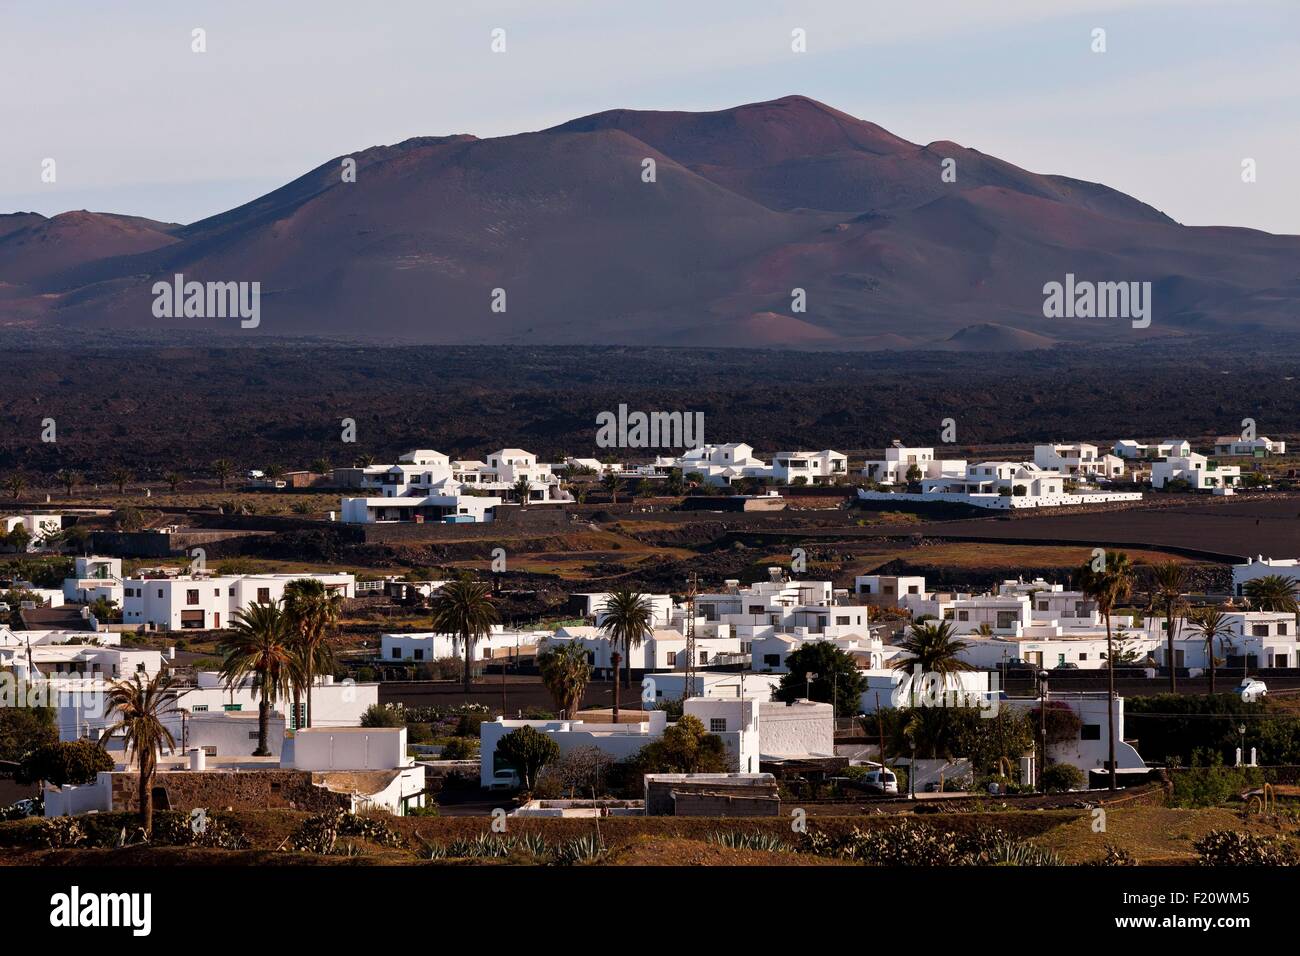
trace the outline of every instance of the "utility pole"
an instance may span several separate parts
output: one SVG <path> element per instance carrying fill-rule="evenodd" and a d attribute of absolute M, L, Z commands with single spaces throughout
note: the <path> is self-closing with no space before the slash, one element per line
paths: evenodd
<path fill-rule="evenodd" d="M 696 600 L 698 582 L 696 572 L 691 572 L 688 577 L 686 634 L 685 653 L 686 658 L 683 697 L 684 701 L 694 696 L 694 683 L 696 675 L 696 634 L 695 630 Z"/>
<path fill-rule="evenodd" d="M 884 774 L 885 768 L 885 741 L 883 725 L 883 717 L 879 701 L 879 693 L 875 692 L 875 698 L 878 728 L 880 769 L 880 780 L 883 792 L 885 780 Z"/>
<path fill-rule="evenodd" d="M 1040 744 L 1039 757 L 1037 769 L 1038 787 L 1039 792 L 1043 792 L 1043 774 L 1046 763 L 1046 707 L 1048 671 L 1042 670 L 1039 674 L 1040 686 L 1039 690 L 1040 714 Z"/>

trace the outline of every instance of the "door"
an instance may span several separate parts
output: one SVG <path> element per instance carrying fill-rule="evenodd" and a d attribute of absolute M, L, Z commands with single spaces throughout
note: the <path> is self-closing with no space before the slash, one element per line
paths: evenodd
<path fill-rule="evenodd" d="M 220 615 L 220 611 L 213 611 L 213 627 L 218 630 L 221 626 Z"/>

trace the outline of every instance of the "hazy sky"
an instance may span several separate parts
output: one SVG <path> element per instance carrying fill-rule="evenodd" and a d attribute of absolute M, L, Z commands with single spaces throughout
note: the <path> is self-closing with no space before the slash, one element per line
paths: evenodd
<path fill-rule="evenodd" d="M 709 110 L 801 92 L 916 142 L 950 139 L 1030 169 L 1098 181 L 1132 194 L 1187 224 L 1229 224 L 1300 234 L 1300 0 L 705 0 L 484 0 L 456 3 L 439 0 L 257 0 L 131 0 L 124 2 L 0 0 L 0 211 L 94 209 L 188 222 L 247 201 L 338 155 L 419 135 L 461 133 L 494 136 L 540 128 L 613 107 Z M 207 53 L 191 52 L 191 29 L 206 29 Z M 490 32 L 506 29 L 507 53 L 491 53 Z M 790 51 L 794 28 L 807 30 L 807 53 Z M 1258 182 L 1241 182 L 1241 162 L 1256 159 Z M 56 159 L 57 182 L 41 183 L 41 162 Z M 1106 29 L 1106 53 L 1091 52 L 1092 30 Z"/>

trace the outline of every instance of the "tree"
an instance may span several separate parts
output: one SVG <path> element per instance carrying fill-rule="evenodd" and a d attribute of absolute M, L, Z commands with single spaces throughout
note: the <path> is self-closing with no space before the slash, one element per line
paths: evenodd
<path fill-rule="evenodd" d="M 100 623 L 110 623 L 120 616 L 120 610 L 114 601 L 102 595 L 89 605 L 90 612 Z"/>
<path fill-rule="evenodd" d="M 464 653 L 463 691 L 468 694 L 471 689 L 473 650 L 478 639 L 489 632 L 491 625 L 498 622 L 498 612 L 492 603 L 490 588 L 486 583 L 464 579 L 446 583 L 433 594 L 431 601 L 434 631 L 455 635 L 459 640 Z"/>
<path fill-rule="evenodd" d="M 323 475 L 328 474 L 331 470 L 331 464 L 328 459 L 321 457 L 313 460 L 310 465 L 310 469 L 313 473 Z"/>
<path fill-rule="evenodd" d="M 1249 600 L 1253 608 L 1263 611 L 1283 612 L 1297 614 L 1296 579 L 1282 575 L 1267 575 L 1247 581 L 1243 588 L 1243 593 Z"/>
<path fill-rule="evenodd" d="M 128 756 L 134 755 L 138 769 L 138 790 L 141 824 L 146 835 L 151 834 L 153 807 L 152 790 L 158 755 L 164 747 L 175 748 L 175 740 L 165 723 L 164 717 L 176 709 L 172 677 L 160 671 L 146 681 L 142 672 L 136 672 L 131 679 L 114 682 L 107 697 L 109 715 L 116 715 L 116 721 L 105 730 L 100 740 L 101 745 L 115 734 L 122 733 Z"/>
<path fill-rule="evenodd" d="M 123 494 L 126 484 L 132 480 L 133 475 L 130 470 L 123 467 L 119 467 L 111 470 L 108 476 L 110 481 L 118 487 L 119 494 Z"/>
<path fill-rule="evenodd" d="M 525 477 L 521 476 L 512 486 L 511 490 L 522 508 L 526 508 L 529 502 L 530 486 L 529 480 Z"/>
<path fill-rule="evenodd" d="M 31 698 L 26 688 L 14 683 L 15 700 L 11 701 L 0 695 L 0 762 L 17 762 L 29 751 L 59 742 L 58 724 L 53 709 L 47 706 L 21 706 Z"/>
<path fill-rule="evenodd" d="M 14 777 L 18 783 L 25 784 L 47 782 L 61 788 L 67 785 L 80 785 L 93 782 L 99 772 L 113 771 L 116 762 L 98 742 L 86 739 L 47 744 L 25 754 Z"/>
<path fill-rule="evenodd" d="M 516 770 L 520 777 L 523 791 L 530 791 L 534 789 L 538 775 L 543 767 L 559 758 L 561 749 L 551 736 L 538 731 L 530 725 L 525 725 L 501 737 L 496 744 L 496 754 Z"/>
<path fill-rule="evenodd" d="M 660 738 L 643 747 L 634 760 L 642 773 L 713 773 L 726 772 L 730 769 L 724 744 L 720 736 L 706 732 L 703 724 L 697 717 L 688 714 L 666 728 Z"/>
<path fill-rule="evenodd" d="M 10 494 L 15 501 L 20 498 L 27 486 L 27 480 L 25 476 L 20 473 L 12 473 L 5 478 L 4 487 Z"/>
<path fill-rule="evenodd" d="M 601 485 L 611 496 L 611 500 L 613 504 L 618 504 L 618 496 L 623 486 L 623 481 L 619 475 L 611 471 L 604 473 L 601 479 Z"/>
<path fill-rule="evenodd" d="M 1080 589 L 1095 601 L 1105 623 L 1107 636 L 1108 714 L 1108 746 L 1109 790 L 1117 789 L 1115 747 L 1115 660 L 1111 620 L 1111 613 L 1117 604 L 1129 596 L 1132 588 L 1132 565 L 1126 553 L 1101 554 L 1099 561 L 1085 563 L 1076 574 Z"/>
<path fill-rule="evenodd" d="M 576 640 L 551 645 L 537 655 L 536 661 L 541 677 L 562 717 L 566 719 L 574 719 L 581 706 L 592 672 L 585 647 Z"/>
<path fill-rule="evenodd" d="M 212 465 L 213 474 L 218 479 L 220 488 L 223 490 L 226 488 L 228 480 L 234 472 L 234 467 L 233 463 L 226 459 L 222 458 L 215 461 Z"/>
<path fill-rule="evenodd" d="M 1222 645 L 1231 633 L 1231 627 L 1222 609 L 1215 607 L 1205 607 L 1197 609 L 1188 616 L 1195 631 L 1199 633 L 1205 643 L 1209 662 L 1210 694 L 1216 693 L 1216 656 L 1215 645 L 1216 639 Z"/>
<path fill-rule="evenodd" d="M 372 704 L 364 711 L 360 721 L 360 726 L 368 728 L 398 728 L 406 726 L 405 718 L 400 709 L 395 707 L 378 704 Z"/>
<path fill-rule="evenodd" d="M 1161 610 L 1165 619 L 1167 650 L 1166 661 L 1169 671 L 1169 693 L 1176 693 L 1175 642 L 1178 630 L 1174 623 L 1181 620 L 1181 612 L 1185 607 L 1182 596 L 1186 586 L 1186 570 L 1183 564 L 1173 561 L 1157 563 L 1152 568 L 1151 600 L 1155 608 Z"/>
<path fill-rule="evenodd" d="M 773 693 L 773 700 L 788 702 L 806 698 L 814 701 L 832 703 L 836 716 L 851 717 L 860 712 L 860 699 L 867 686 L 867 680 L 858 669 L 854 658 L 828 641 L 818 641 L 806 644 L 789 653 L 786 659 L 787 673 L 782 676 L 780 683 Z"/>
<path fill-rule="evenodd" d="M 172 494 L 176 493 L 179 486 L 182 482 L 183 478 L 181 474 L 175 471 L 170 471 L 163 477 L 167 483 Z"/>
<path fill-rule="evenodd" d="M 945 679 L 958 672 L 975 670 L 974 666 L 960 657 L 960 653 L 968 647 L 967 643 L 957 638 L 951 621 L 933 622 L 912 624 L 906 637 L 899 646 L 909 656 L 896 659 L 891 666 L 900 669 L 913 669 L 919 666 L 921 673 L 941 675 Z"/>
<path fill-rule="evenodd" d="M 72 470 L 62 469 L 56 473 L 55 478 L 59 485 L 64 488 L 67 497 L 71 497 L 74 490 L 81 480 L 81 476 Z"/>
<path fill-rule="evenodd" d="M 286 585 L 284 594 L 285 608 L 293 634 L 293 646 L 306 690 L 306 727 L 312 726 L 312 691 L 316 674 L 332 672 L 334 668 L 334 657 L 327 639 L 329 632 L 337 625 L 343 602 L 343 595 L 331 590 L 319 579 L 305 578 L 291 581 Z M 297 709 L 295 699 L 295 719 Z"/>
<path fill-rule="evenodd" d="M 641 645 L 645 637 L 652 629 L 654 621 L 654 610 L 650 597 L 628 589 L 622 589 L 611 592 L 601 610 L 603 615 L 600 627 L 610 639 L 612 661 L 615 681 L 614 718 L 617 723 L 618 697 L 617 683 L 619 656 L 623 653 L 626 666 L 624 677 L 624 687 L 630 687 L 630 658 L 632 649 Z"/>
<path fill-rule="evenodd" d="M 269 756 L 268 740 L 270 708 L 275 701 L 290 694 L 301 673 L 291 642 L 293 638 L 290 622 L 280 603 L 254 603 L 235 614 L 231 634 L 217 649 L 225 657 L 219 672 L 229 689 L 241 684 L 245 679 L 252 678 L 254 695 L 259 701 L 258 744 L 253 756 Z"/>

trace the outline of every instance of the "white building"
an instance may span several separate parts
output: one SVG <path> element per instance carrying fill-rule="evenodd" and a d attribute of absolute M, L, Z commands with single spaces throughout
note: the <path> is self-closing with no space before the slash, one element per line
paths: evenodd
<path fill-rule="evenodd" d="M 74 561 L 74 575 L 63 582 L 63 595 L 66 602 L 91 604 L 102 598 L 121 608 L 124 601 L 121 558 L 91 556 L 87 557 L 76 557 Z"/>
<path fill-rule="evenodd" d="M 1118 440 L 1113 447 L 1113 454 L 1126 460 L 1153 459 L 1188 456 L 1192 453 L 1191 443 L 1184 439 L 1167 438 L 1155 443 L 1147 444 L 1130 439 Z"/>
<path fill-rule="evenodd" d="M 962 459 L 936 459 L 933 447 L 912 447 L 903 445 L 900 441 L 894 440 L 889 448 L 885 448 L 885 459 L 866 461 L 860 474 L 864 478 L 882 485 L 906 484 L 910 470 L 915 467 L 918 479 L 957 476 L 965 473 L 967 462 Z"/>
<path fill-rule="evenodd" d="M 1237 456 L 1266 457 L 1272 455 L 1282 455 L 1286 453 L 1286 443 L 1282 441 L 1275 441 L 1263 436 L 1249 439 L 1238 436 L 1225 436 L 1216 438 L 1214 455 L 1219 456 Z"/>
<path fill-rule="evenodd" d="M 789 451 L 776 453 L 772 462 L 772 479 L 786 485 L 828 483 L 847 476 L 847 456 L 834 450 L 827 449 L 819 451 Z"/>
<path fill-rule="evenodd" d="M 1239 598 L 1244 596 L 1244 588 L 1247 582 L 1258 578 L 1274 576 L 1288 577 L 1297 583 L 1297 590 L 1300 590 L 1300 559 L 1267 559 L 1260 555 L 1255 559 L 1233 567 L 1233 595 Z"/>
<path fill-rule="evenodd" d="M 1239 466 L 1229 466 L 1221 465 L 1201 454 L 1193 453 L 1186 456 L 1171 457 L 1153 463 L 1151 467 L 1151 483 L 1154 488 L 1164 488 L 1170 480 L 1186 480 L 1194 491 L 1208 490 L 1219 491 L 1236 486 L 1240 482 L 1241 471 Z"/>
<path fill-rule="evenodd" d="M 0 534 L 8 535 L 18 529 L 26 531 L 29 536 L 26 550 L 35 551 L 44 545 L 48 537 L 58 534 L 63 528 L 63 515 L 57 514 L 28 512 L 15 514 L 0 514 Z"/>
<path fill-rule="evenodd" d="M 387 633 L 381 635 L 380 657 L 382 661 L 429 662 L 445 658 L 463 657 L 459 636 L 429 632 L 408 633 Z M 507 629 L 503 624 L 491 625 L 489 633 L 480 637 L 475 643 L 472 659 L 478 661 L 504 657 L 517 657 L 520 652 L 531 652 L 551 636 L 550 631 Z"/>
<path fill-rule="evenodd" d="M 1054 444 L 1036 445 L 1034 449 L 1034 464 L 1045 470 L 1082 479 L 1098 477 L 1113 478 L 1123 477 L 1125 470 L 1124 460 L 1116 455 L 1100 453 L 1097 445 L 1085 443 L 1070 444 Z"/>
<path fill-rule="evenodd" d="M 355 597 L 355 577 L 351 574 L 268 574 L 212 575 L 199 573 L 165 577 L 145 577 L 127 578 L 124 583 L 123 619 L 126 624 L 162 630 L 217 629 L 230 627 L 235 614 L 254 603 L 273 603 L 281 600 L 289 582 L 306 578 L 320 580 L 328 590 L 349 599 Z"/>
<path fill-rule="evenodd" d="M 341 521 L 345 523 L 362 524 L 389 522 L 483 523 L 493 521 L 498 507 L 504 502 L 499 496 L 462 494 L 462 485 L 449 478 L 439 486 L 441 491 L 420 496 L 400 497 L 345 497 L 341 499 Z"/>

